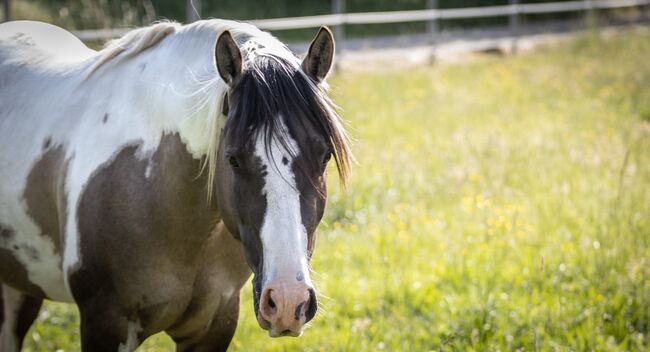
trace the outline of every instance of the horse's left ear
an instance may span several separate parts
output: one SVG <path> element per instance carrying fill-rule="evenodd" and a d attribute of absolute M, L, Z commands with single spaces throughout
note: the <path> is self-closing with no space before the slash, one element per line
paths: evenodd
<path fill-rule="evenodd" d="M 215 49 L 215 57 L 217 69 L 221 77 L 228 85 L 232 86 L 236 80 L 240 75 L 242 71 L 242 58 L 240 50 L 229 31 L 225 31 L 218 37 Z"/>
<path fill-rule="evenodd" d="M 317 82 L 322 82 L 326 77 L 332 66 L 335 50 L 335 45 L 334 38 L 331 31 L 326 27 L 322 26 L 311 44 L 307 55 L 302 63 L 302 68 L 304 72 L 310 76 Z"/>

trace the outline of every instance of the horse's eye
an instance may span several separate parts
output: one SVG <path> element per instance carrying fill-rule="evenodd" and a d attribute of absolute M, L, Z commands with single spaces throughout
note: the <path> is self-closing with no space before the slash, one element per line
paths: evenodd
<path fill-rule="evenodd" d="M 331 153 L 327 153 L 323 158 L 322 164 L 325 166 L 331 159 L 332 155 Z"/>
<path fill-rule="evenodd" d="M 228 161 L 231 167 L 235 169 L 239 168 L 240 166 L 240 165 L 236 157 L 232 156 L 230 156 L 229 158 L 228 156 Z"/>

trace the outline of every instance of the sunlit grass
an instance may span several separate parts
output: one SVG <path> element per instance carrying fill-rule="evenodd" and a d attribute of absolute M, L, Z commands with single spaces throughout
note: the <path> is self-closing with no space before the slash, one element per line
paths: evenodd
<path fill-rule="evenodd" d="M 336 75 L 332 80 L 333 94 L 350 123 L 357 160 L 348 194 L 338 192 L 335 178 L 331 179 L 332 192 L 313 263 L 323 311 L 300 339 L 269 339 L 254 320 L 249 284 L 244 288 L 240 324 L 231 348 L 236 351 L 267 350 L 345 351 L 512 350 L 648 350 L 650 346 L 650 73 L 650 34 L 627 33 L 604 39 L 587 36 L 567 45 L 513 58 L 484 58 L 468 64 L 389 73 Z M 75 308 L 50 303 L 29 335 L 28 350 L 79 350 Z M 171 341 L 160 335 L 145 344 L 147 350 L 172 349 Z"/>

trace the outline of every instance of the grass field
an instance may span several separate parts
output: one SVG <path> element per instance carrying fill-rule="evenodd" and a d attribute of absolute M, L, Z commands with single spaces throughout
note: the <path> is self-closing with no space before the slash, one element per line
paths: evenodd
<path fill-rule="evenodd" d="M 240 324 L 232 346 L 232 351 L 285 350 L 323 351 L 538 350 L 593 350 L 597 351 L 650 350 L 650 59 L 650 36 L 648 32 L 623 33 L 602 39 L 592 33 L 563 46 L 546 48 L 519 57 L 483 57 L 466 64 L 386 73 L 343 74 L 332 78 L 333 94 L 349 121 L 357 160 L 348 194 L 338 193 L 335 178 L 331 180 L 333 190 L 314 258 L 314 279 L 321 294 L 321 312 L 301 338 L 270 339 L 256 324 L 252 309 L 250 285 L 245 286 Z M 79 350 L 76 310 L 71 306 L 48 303 L 28 336 L 27 351 Z M 146 341 L 142 351 L 170 350 L 173 345 L 161 334 Z"/>

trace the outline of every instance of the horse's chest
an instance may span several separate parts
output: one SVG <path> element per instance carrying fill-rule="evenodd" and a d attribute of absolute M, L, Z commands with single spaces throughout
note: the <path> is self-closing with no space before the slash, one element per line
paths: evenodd
<path fill-rule="evenodd" d="M 238 297 L 241 289 L 251 273 L 246 263 L 242 246 L 220 224 L 216 228 L 200 248 L 196 250 L 197 261 L 189 265 L 181 267 L 171 262 L 143 256 L 142 266 L 131 271 L 129 276 L 116 275 L 113 279 L 118 288 L 117 292 L 106 292 L 116 296 L 126 310 L 139 317 L 141 323 L 145 329 L 164 330 L 182 336 L 201 330 L 223 311 L 228 309 L 233 299 Z M 154 261 L 154 266 L 145 263 Z"/>
<path fill-rule="evenodd" d="M 223 314 L 229 314 L 224 312 L 231 308 L 229 305 L 238 303 L 239 292 L 250 276 L 251 272 L 245 260 L 243 249 L 240 242 L 236 241 L 220 222 L 206 243 L 202 256 L 202 265 L 198 272 L 193 286 L 192 297 L 186 307 L 183 316 L 172 326 L 170 333 L 182 335 L 202 329 L 209 321 Z"/>

